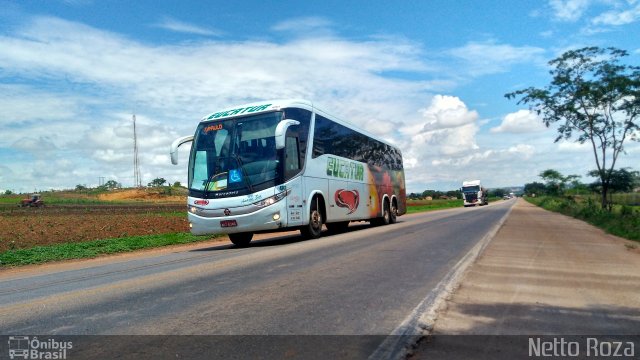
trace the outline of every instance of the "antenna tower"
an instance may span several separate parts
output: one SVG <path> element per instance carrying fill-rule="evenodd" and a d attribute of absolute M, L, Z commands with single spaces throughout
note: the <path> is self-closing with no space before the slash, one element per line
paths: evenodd
<path fill-rule="evenodd" d="M 134 113 L 133 118 L 133 130 L 134 152 L 134 187 L 142 187 L 142 181 L 140 173 L 140 165 L 138 155 L 137 133 L 136 130 L 136 117 Z"/>

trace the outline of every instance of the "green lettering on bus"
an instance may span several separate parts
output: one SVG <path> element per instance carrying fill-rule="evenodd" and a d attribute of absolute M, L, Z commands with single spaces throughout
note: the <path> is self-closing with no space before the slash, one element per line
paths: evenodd
<path fill-rule="evenodd" d="M 206 120 L 211 120 L 234 115 L 245 113 L 251 113 L 264 110 L 270 107 L 273 104 L 264 104 L 264 105 L 242 108 L 234 109 L 222 112 L 218 112 L 213 114 L 209 116 Z"/>
<path fill-rule="evenodd" d="M 327 168 L 326 172 L 328 176 L 330 176 L 343 179 L 364 181 L 364 167 L 362 164 L 355 162 L 343 160 L 331 157 L 327 157 Z"/>

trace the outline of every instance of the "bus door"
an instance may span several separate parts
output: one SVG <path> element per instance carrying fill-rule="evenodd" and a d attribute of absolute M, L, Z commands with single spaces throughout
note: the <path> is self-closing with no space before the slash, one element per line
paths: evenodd
<path fill-rule="evenodd" d="M 303 202 L 304 198 L 303 194 L 302 177 L 298 176 L 287 183 L 287 189 L 291 191 L 286 198 L 287 218 L 288 219 L 287 226 L 301 226 L 303 223 L 304 209 Z"/>
<path fill-rule="evenodd" d="M 287 226 L 300 226 L 303 224 L 304 212 L 304 201 L 305 201 L 302 176 L 299 176 L 302 170 L 299 139 L 289 128 L 285 141 L 284 158 L 284 176 L 286 181 L 286 188 L 289 194 L 286 198 Z"/>

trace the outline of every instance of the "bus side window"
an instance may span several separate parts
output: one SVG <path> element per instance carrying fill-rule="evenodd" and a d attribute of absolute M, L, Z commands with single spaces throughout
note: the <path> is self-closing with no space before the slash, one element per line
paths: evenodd
<path fill-rule="evenodd" d="M 299 146 L 299 142 L 297 137 L 287 136 L 285 143 L 285 180 L 289 180 L 300 172 Z"/>

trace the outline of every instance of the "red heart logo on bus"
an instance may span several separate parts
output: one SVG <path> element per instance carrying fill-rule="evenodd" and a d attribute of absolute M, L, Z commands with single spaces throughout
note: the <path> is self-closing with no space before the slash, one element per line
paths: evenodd
<path fill-rule="evenodd" d="M 357 208 L 359 204 L 359 192 L 356 190 L 351 190 L 341 189 L 336 191 L 334 198 L 337 206 L 344 208 L 346 208 L 350 211 L 346 214 L 352 214 Z"/>

